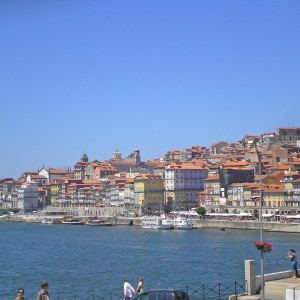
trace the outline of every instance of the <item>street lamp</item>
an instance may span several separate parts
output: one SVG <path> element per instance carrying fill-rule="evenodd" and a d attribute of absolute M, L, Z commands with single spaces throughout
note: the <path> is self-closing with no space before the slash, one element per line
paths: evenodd
<path fill-rule="evenodd" d="M 261 158 L 259 154 L 257 148 L 256 151 L 258 160 L 259 168 L 259 185 L 260 209 L 260 216 L 259 220 L 260 224 L 260 240 L 262 244 L 263 242 L 263 224 L 262 209 L 263 205 L 262 192 L 262 171 Z M 262 248 L 261 251 L 261 263 L 260 261 L 261 267 L 261 300 L 264 300 L 265 298 L 264 278 L 264 254 Z"/>

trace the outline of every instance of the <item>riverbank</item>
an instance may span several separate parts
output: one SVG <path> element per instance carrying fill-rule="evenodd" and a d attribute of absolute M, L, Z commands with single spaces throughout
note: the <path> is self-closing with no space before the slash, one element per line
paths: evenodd
<path fill-rule="evenodd" d="M 194 228 L 202 229 L 205 228 L 218 228 L 235 229 L 256 230 L 260 230 L 260 225 L 258 221 L 243 221 L 223 220 L 193 219 Z M 281 232 L 300 233 L 300 223 L 291 223 L 269 222 L 264 222 L 263 227 L 264 231 L 277 232 Z M 45 219 L 45 215 L 39 214 L 28 214 L 24 215 L 20 215 L 8 216 L 0 220 L 10 222 L 18 222 L 41 223 Z M 116 219 L 116 225 L 141 226 L 141 218 L 137 217 L 127 217 L 118 216 Z M 52 215 L 47 215 L 47 218 L 52 219 L 54 224 L 61 224 L 62 216 Z M 78 216 L 79 219 L 87 220 L 89 216 Z"/>

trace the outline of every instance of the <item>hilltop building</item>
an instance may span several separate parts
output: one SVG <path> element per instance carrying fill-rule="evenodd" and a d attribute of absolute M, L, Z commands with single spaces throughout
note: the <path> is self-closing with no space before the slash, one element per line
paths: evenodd
<path fill-rule="evenodd" d="M 52 168 L 47 169 L 43 167 L 38 173 L 38 175 L 42 175 L 43 176 L 47 179 L 47 183 L 52 182 L 57 178 L 65 176 L 67 176 L 69 172 L 68 170 L 60 170 Z"/>

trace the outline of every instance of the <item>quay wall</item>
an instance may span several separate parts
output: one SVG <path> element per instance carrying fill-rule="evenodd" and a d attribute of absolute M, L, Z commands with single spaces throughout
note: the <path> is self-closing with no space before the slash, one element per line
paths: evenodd
<path fill-rule="evenodd" d="M 218 228 L 235 229 L 258 230 L 260 229 L 260 225 L 259 221 L 250 221 L 216 220 L 198 219 L 193 221 L 194 227 L 199 228 Z M 263 227 L 264 231 L 293 232 L 300 232 L 300 223 L 291 223 L 269 222 L 263 222 Z"/>
<path fill-rule="evenodd" d="M 260 225 L 258 221 L 237 221 L 217 220 L 193 219 L 193 223 L 195 228 L 218 228 L 235 229 L 258 230 L 260 229 Z M 290 223 L 268 222 L 264 222 L 263 227 L 264 231 L 287 232 L 300 232 L 300 224 L 294 223 Z M 117 217 L 117 225 L 128 225 L 141 226 L 141 218 L 131 218 Z"/>
<path fill-rule="evenodd" d="M 235 229 L 256 230 L 260 230 L 260 225 L 258 221 L 249 221 L 219 220 L 197 219 L 193 219 L 194 228 L 202 229 L 209 228 L 218 228 Z M 291 223 L 269 222 L 263 222 L 263 231 L 281 232 L 300 233 L 300 223 Z M 26 222 L 39 223 L 45 218 L 45 214 L 28 214 L 22 215 L 9 216 L 6 218 L 2 218 L 1 221 Z M 137 217 L 130 217 L 116 216 L 116 225 L 120 225 L 141 226 L 141 218 Z M 61 223 L 62 215 L 55 215 L 47 214 L 47 218 L 52 218 L 54 221 L 54 223 Z M 86 214 L 82 215 L 78 214 L 77 218 L 83 219 L 87 220 L 90 217 Z M 105 217 L 106 215 L 102 214 L 98 214 L 99 217 Z"/>
<path fill-rule="evenodd" d="M 260 229 L 260 225 L 258 221 L 237 221 L 217 220 L 193 219 L 194 228 L 218 228 L 235 229 L 258 230 Z M 294 223 L 290 223 L 268 222 L 264 222 L 263 227 L 264 231 L 287 232 L 300 232 L 300 224 Z M 141 226 L 141 218 L 133 218 L 117 217 L 117 225 L 126 225 Z"/>

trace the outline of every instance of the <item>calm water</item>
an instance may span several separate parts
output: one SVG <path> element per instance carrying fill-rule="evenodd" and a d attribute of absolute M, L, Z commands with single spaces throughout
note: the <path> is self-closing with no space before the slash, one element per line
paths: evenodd
<path fill-rule="evenodd" d="M 136 288 L 138 275 L 144 278 L 146 288 L 163 287 L 183 287 L 187 286 L 199 287 L 203 284 L 223 282 L 244 281 L 244 259 L 255 259 L 259 268 L 259 251 L 254 247 L 254 242 L 259 239 L 259 231 L 232 230 L 222 231 L 215 229 L 197 229 L 189 231 L 145 230 L 139 228 L 127 226 L 103 227 L 9 223 L 0 222 L 1 241 L 0 274 L 0 299 L 15 299 L 17 288 L 25 287 L 26 300 L 35 299 L 41 280 L 48 280 L 52 299 L 59 297 L 63 299 L 73 295 L 85 296 L 93 294 L 99 295 L 111 292 L 122 295 L 122 280 L 125 276 L 131 284 Z M 273 242 L 273 251 L 266 255 L 266 259 L 274 260 L 285 256 L 288 249 L 292 247 L 300 250 L 299 234 L 273 233 L 264 232 L 264 239 Z M 291 268 L 287 262 L 286 269 Z"/>

